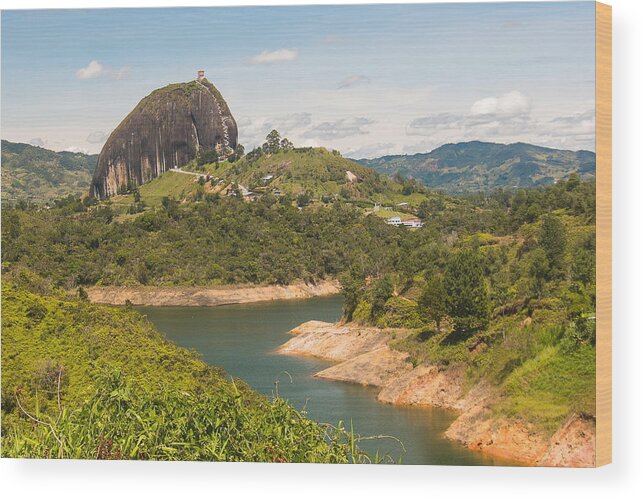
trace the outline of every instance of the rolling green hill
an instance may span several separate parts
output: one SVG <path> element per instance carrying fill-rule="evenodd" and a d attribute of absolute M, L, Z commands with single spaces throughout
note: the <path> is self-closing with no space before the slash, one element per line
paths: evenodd
<path fill-rule="evenodd" d="M 272 154 L 265 154 L 255 159 L 250 159 L 246 156 L 234 165 L 229 172 L 229 179 L 243 185 L 249 189 L 270 190 L 274 189 L 295 196 L 303 192 L 310 194 L 313 199 L 326 200 L 341 199 L 345 200 L 378 202 L 391 204 L 411 200 L 403 199 L 403 183 L 395 181 L 380 174 L 374 170 L 342 157 L 337 151 L 329 151 L 324 148 L 299 148 Z M 414 200 L 420 202 L 419 198 Z"/>
<path fill-rule="evenodd" d="M 572 173 L 578 173 L 584 181 L 595 177 L 596 165 L 595 153 L 588 151 L 573 151 L 553 149 L 523 143 L 501 144 L 474 141 L 455 144 L 446 144 L 430 152 L 411 155 L 400 155 L 384 156 L 379 158 L 356 160 L 361 164 L 368 166 L 385 175 L 394 175 L 398 173 L 404 177 L 411 177 L 421 181 L 431 188 L 442 189 L 450 193 L 459 193 L 475 191 L 490 191 L 501 187 L 518 188 L 532 187 L 552 184 L 567 177 Z"/>
<path fill-rule="evenodd" d="M 86 193 L 99 155 L 89 155 L 64 151 L 56 152 L 36 146 L 2 140 L 2 201 L 11 201 L 23 199 L 39 203 L 46 202 L 72 194 L 81 195 Z"/>
<path fill-rule="evenodd" d="M 298 148 L 257 156 L 249 154 L 234 162 L 225 161 L 202 165 L 192 162 L 184 167 L 182 171 L 169 171 L 137 188 L 141 200 L 146 208 L 161 206 L 164 196 L 180 202 L 200 201 L 209 195 L 225 196 L 234 192 L 249 199 L 264 197 L 280 200 L 282 204 L 329 206 L 337 201 L 356 205 L 369 210 L 377 204 L 393 209 L 401 203 L 407 203 L 409 211 L 414 211 L 422 202 L 437 196 L 415 180 L 396 180 L 380 174 L 372 169 L 342 157 L 339 153 L 321 148 Z M 135 204 L 133 192 L 109 197 L 110 206 L 117 209 L 117 214 L 122 214 Z M 385 211 L 390 216 L 392 211 Z"/>

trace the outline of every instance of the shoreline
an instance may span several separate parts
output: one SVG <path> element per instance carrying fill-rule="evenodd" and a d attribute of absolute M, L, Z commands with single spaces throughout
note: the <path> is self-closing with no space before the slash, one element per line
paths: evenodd
<path fill-rule="evenodd" d="M 277 300 L 287 300 L 304 299 L 336 295 L 342 291 L 338 281 L 327 280 L 314 284 L 308 284 L 303 281 L 285 285 L 216 286 L 212 287 L 180 286 L 175 287 L 145 286 L 130 287 L 124 286 L 96 286 L 85 288 L 91 303 L 107 305 L 125 305 L 127 301 L 136 306 L 186 306 L 203 307 L 263 302 Z"/>
<path fill-rule="evenodd" d="M 414 405 L 420 407 L 438 407 L 455 411 L 458 415 L 445 432 L 444 437 L 458 442 L 470 449 L 531 466 L 568 467 L 595 467 L 595 419 L 575 414 L 568 417 L 554 433 L 550 435 L 521 420 L 494 415 L 491 406 L 502 397 L 499 389 L 483 382 L 467 387 L 465 369 L 459 365 L 446 367 L 431 365 L 413 366 L 408 360 L 408 354 L 391 349 L 387 344 L 394 337 L 409 334 L 409 330 L 376 328 L 351 324 L 334 324 L 311 320 L 288 332 L 294 337 L 276 349 L 275 353 L 285 355 L 308 355 L 332 361 L 333 365 L 314 374 L 318 378 L 375 387 L 379 389 L 377 401 L 393 405 Z"/>

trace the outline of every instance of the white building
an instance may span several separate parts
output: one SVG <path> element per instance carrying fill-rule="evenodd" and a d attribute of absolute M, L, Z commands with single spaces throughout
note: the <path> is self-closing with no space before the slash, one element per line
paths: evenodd
<path fill-rule="evenodd" d="M 417 219 L 410 219 L 408 220 L 402 220 L 401 222 L 403 226 L 414 228 L 421 228 L 424 224 L 423 222 Z"/>
<path fill-rule="evenodd" d="M 396 226 L 403 226 L 411 228 L 421 228 L 424 224 L 423 222 L 417 219 L 407 219 L 403 220 L 398 216 L 393 216 L 395 217 L 388 218 L 385 222 L 390 225 Z"/>

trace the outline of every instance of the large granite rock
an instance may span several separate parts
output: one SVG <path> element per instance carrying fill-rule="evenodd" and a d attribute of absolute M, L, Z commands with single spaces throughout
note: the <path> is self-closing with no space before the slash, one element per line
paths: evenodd
<path fill-rule="evenodd" d="M 237 146 L 237 125 L 224 99 L 215 87 L 206 78 L 186 83 L 172 84 L 154 91 L 142 100 L 111 134 L 100 153 L 90 190 L 90 196 L 104 198 L 118 193 L 121 189 L 145 183 L 170 169 L 184 165 L 196 157 L 199 152 L 229 147 L 233 149 Z"/>

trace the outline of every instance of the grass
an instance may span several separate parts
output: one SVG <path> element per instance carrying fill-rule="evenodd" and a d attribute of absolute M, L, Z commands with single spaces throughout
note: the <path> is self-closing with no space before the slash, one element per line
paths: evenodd
<path fill-rule="evenodd" d="M 169 171 L 149 182 L 143 185 L 139 188 L 141 199 L 147 206 L 157 207 L 161 205 L 162 198 L 169 195 L 175 195 L 178 199 L 182 199 L 194 193 L 198 185 L 196 176 L 170 171 Z"/>
<path fill-rule="evenodd" d="M 196 192 L 198 185 L 196 176 L 171 171 L 167 171 L 149 182 L 140 186 L 139 191 L 141 196 L 141 200 L 147 209 L 152 208 L 159 208 L 162 204 L 163 197 L 174 197 L 175 199 L 182 200 L 192 195 Z M 127 214 L 128 208 L 134 204 L 134 197 L 132 193 L 112 196 L 107 202 L 118 216 L 118 221 L 122 221 L 136 217 L 140 214 L 131 215 Z"/>
<path fill-rule="evenodd" d="M 566 351 L 559 346 L 546 347 L 536 356 L 526 361 L 508 376 L 503 387 L 505 398 L 494 408 L 497 412 L 514 417 L 519 416 L 550 432 L 555 431 L 569 414 L 576 413 L 595 414 L 595 348 L 586 345 L 571 351 Z"/>

